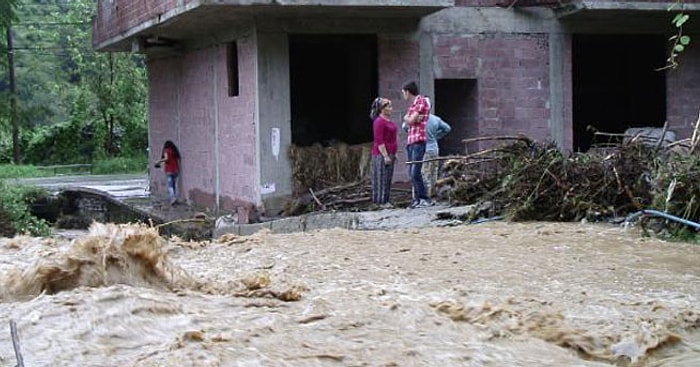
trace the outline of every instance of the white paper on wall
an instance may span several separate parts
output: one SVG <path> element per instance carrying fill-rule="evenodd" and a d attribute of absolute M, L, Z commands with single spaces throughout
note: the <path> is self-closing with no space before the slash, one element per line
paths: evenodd
<path fill-rule="evenodd" d="M 261 194 L 268 194 L 273 193 L 277 190 L 276 189 L 275 183 L 268 183 L 261 185 Z"/>
<path fill-rule="evenodd" d="M 278 128 L 272 128 L 271 131 L 271 143 L 272 153 L 276 160 L 280 159 L 279 158 L 280 144 L 280 129 Z"/>

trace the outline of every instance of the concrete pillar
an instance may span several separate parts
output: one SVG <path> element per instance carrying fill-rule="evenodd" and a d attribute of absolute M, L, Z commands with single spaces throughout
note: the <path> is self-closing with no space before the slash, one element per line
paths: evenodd
<path fill-rule="evenodd" d="M 257 119 L 256 128 L 259 181 L 256 185 L 265 211 L 272 213 L 279 211 L 292 193 L 292 181 L 291 162 L 288 157 L 288 150 L 291 144 L 291 114 L 290 91 L 289 48 L 288 36 L 285 32 L 258 31 L 256 36 L 258 47 L 257 72 Z"/>
<path fill-rule="evenodd" d="M 565 148 L 565 138 L 564 140 L 565 123 L 563 114 L 564 96 L 564 64 L 563 60 L 564 54 L 564 35 L 560 33 L 549 33 L 549 62 L 550 68 L 549 72 L 550 86 L 550 96 L 549 100 L 550 116 L 549 124 L 551 137 L 557 144 L 561 148 Z"/>
<path fill-rule="evenodd" d="M 425 96 L 425 95 L 430 96 L 431 102 L 435 103 L 434 80 L 434 71 L 433 60 L 434 50 L 431 33 L 421 32 L 419 34 L 419 60 L 420 74 L 419 81 L 420 93 Z"/>

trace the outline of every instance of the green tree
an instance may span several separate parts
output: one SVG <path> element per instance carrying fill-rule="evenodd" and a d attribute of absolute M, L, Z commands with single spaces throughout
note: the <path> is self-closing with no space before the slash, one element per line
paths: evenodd
<path fill-rule="evenodd" d="M 91 37 L 89 21 L 93 16 L 96 9 L 92 0 L 82 0 L 77 2 L 68 10 L 66 21 L 74 23 L 87 22 L 88 26 L 85 32 L 64 33 L 62 37 L 68 51 L 65 62 L 72 66 L 69 78 L 78 82 L 82 93 L 88 94 L 87 99 L 94 99 L 93 110 L 73 112 L 87 114 L 86 118 L 100 125 L 101 151 L 107 156 L 144 154 L 147 146 L 147 122 L 146 118 L 147 82 L 143 56 L 129 53 L 97 53 L 91 47 Z"/>
<path fill-rule="evenodd" d="M 19 0 L 0 0 L 0 28 L 3 32 L 15 21 L 17 20 L 16 13 L 16 9 L 19 4 Z"/>
<path fill-rule="evenodd" d="M 6 36 L 6 43 L 2 49 L 3 53 L 7 55 L 7 70 L 9 85 L 9 92 L 6 99 L 9 108 L 5 109 L 10 112 L 4 118 L 9 120 L 12 131 L 13 159 L 15 163 L 19 163 L 19 133 L 17 117 L 17 105 L 15 85 L 14 60 L 14 55 L 12 51 L 12 44 L 13 38 L 12 23 L 17 20 L 16 9 L 20 0 L 0 0 L 0 28 Z"/>
<path fill-rule="evenodd" d="M 20 112 L 17 116 L 23 127 L 21 137 L 22 154 L 25 161 L 36 164 L 65 163 L 106 157 L 144 155 L 147 144 L 146 103 L 146 75 L 143 56 L 123 53 L 97 53 L 91 47 L 91 22 L 96 9 L 94 0 L 23 0 L 17 9 L 18 22 L 14 23 L 15 57 L 17 76 L 17 99 Z M 9 109 L 0 105 L 0 160 L 7 162 L 10 131 L 7 129 L 9 118 L 1 116 Z M 3 72 L 0 76 L 0 94 L 8 84 Z M 10 98 L 0 97 L 0 104 L 7 104 Z"/>

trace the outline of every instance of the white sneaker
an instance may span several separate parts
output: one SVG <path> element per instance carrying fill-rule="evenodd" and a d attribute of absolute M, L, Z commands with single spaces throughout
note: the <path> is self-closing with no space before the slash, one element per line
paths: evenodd
<path fill-rule="evenodd" d="M 417 204 L 415 207 L 416 208 L 423 208 L 428 207 L 432 205 L 432 203 L 424 199 L 421 199 Z"/>

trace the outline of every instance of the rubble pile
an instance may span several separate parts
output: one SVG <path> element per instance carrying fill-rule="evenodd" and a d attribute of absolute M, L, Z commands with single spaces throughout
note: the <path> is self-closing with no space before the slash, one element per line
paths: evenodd
<path fill-rule="evenodd" d="M 484 152 L 475 157 L 454 158 L 445 163 L 444 170 L 448 177 L 440 183 L 452 185 L 452 190 L 441 190 L 448 195 L 450 200 L 463 203 L 490 202 L 493 210 L 512 220 L 540 220 L 571 221 L 594 217 L 622 215 L 648 206 L 652 202 L 650 173 L 654 171 L 654 151 L 641 144 L 632 144 L 621 146 L 610 153 L 602 153 L 594 150 L 589 153 L 564 154 L 553 142 L 537 142 L 524 138 L 513 143 Z"/>

